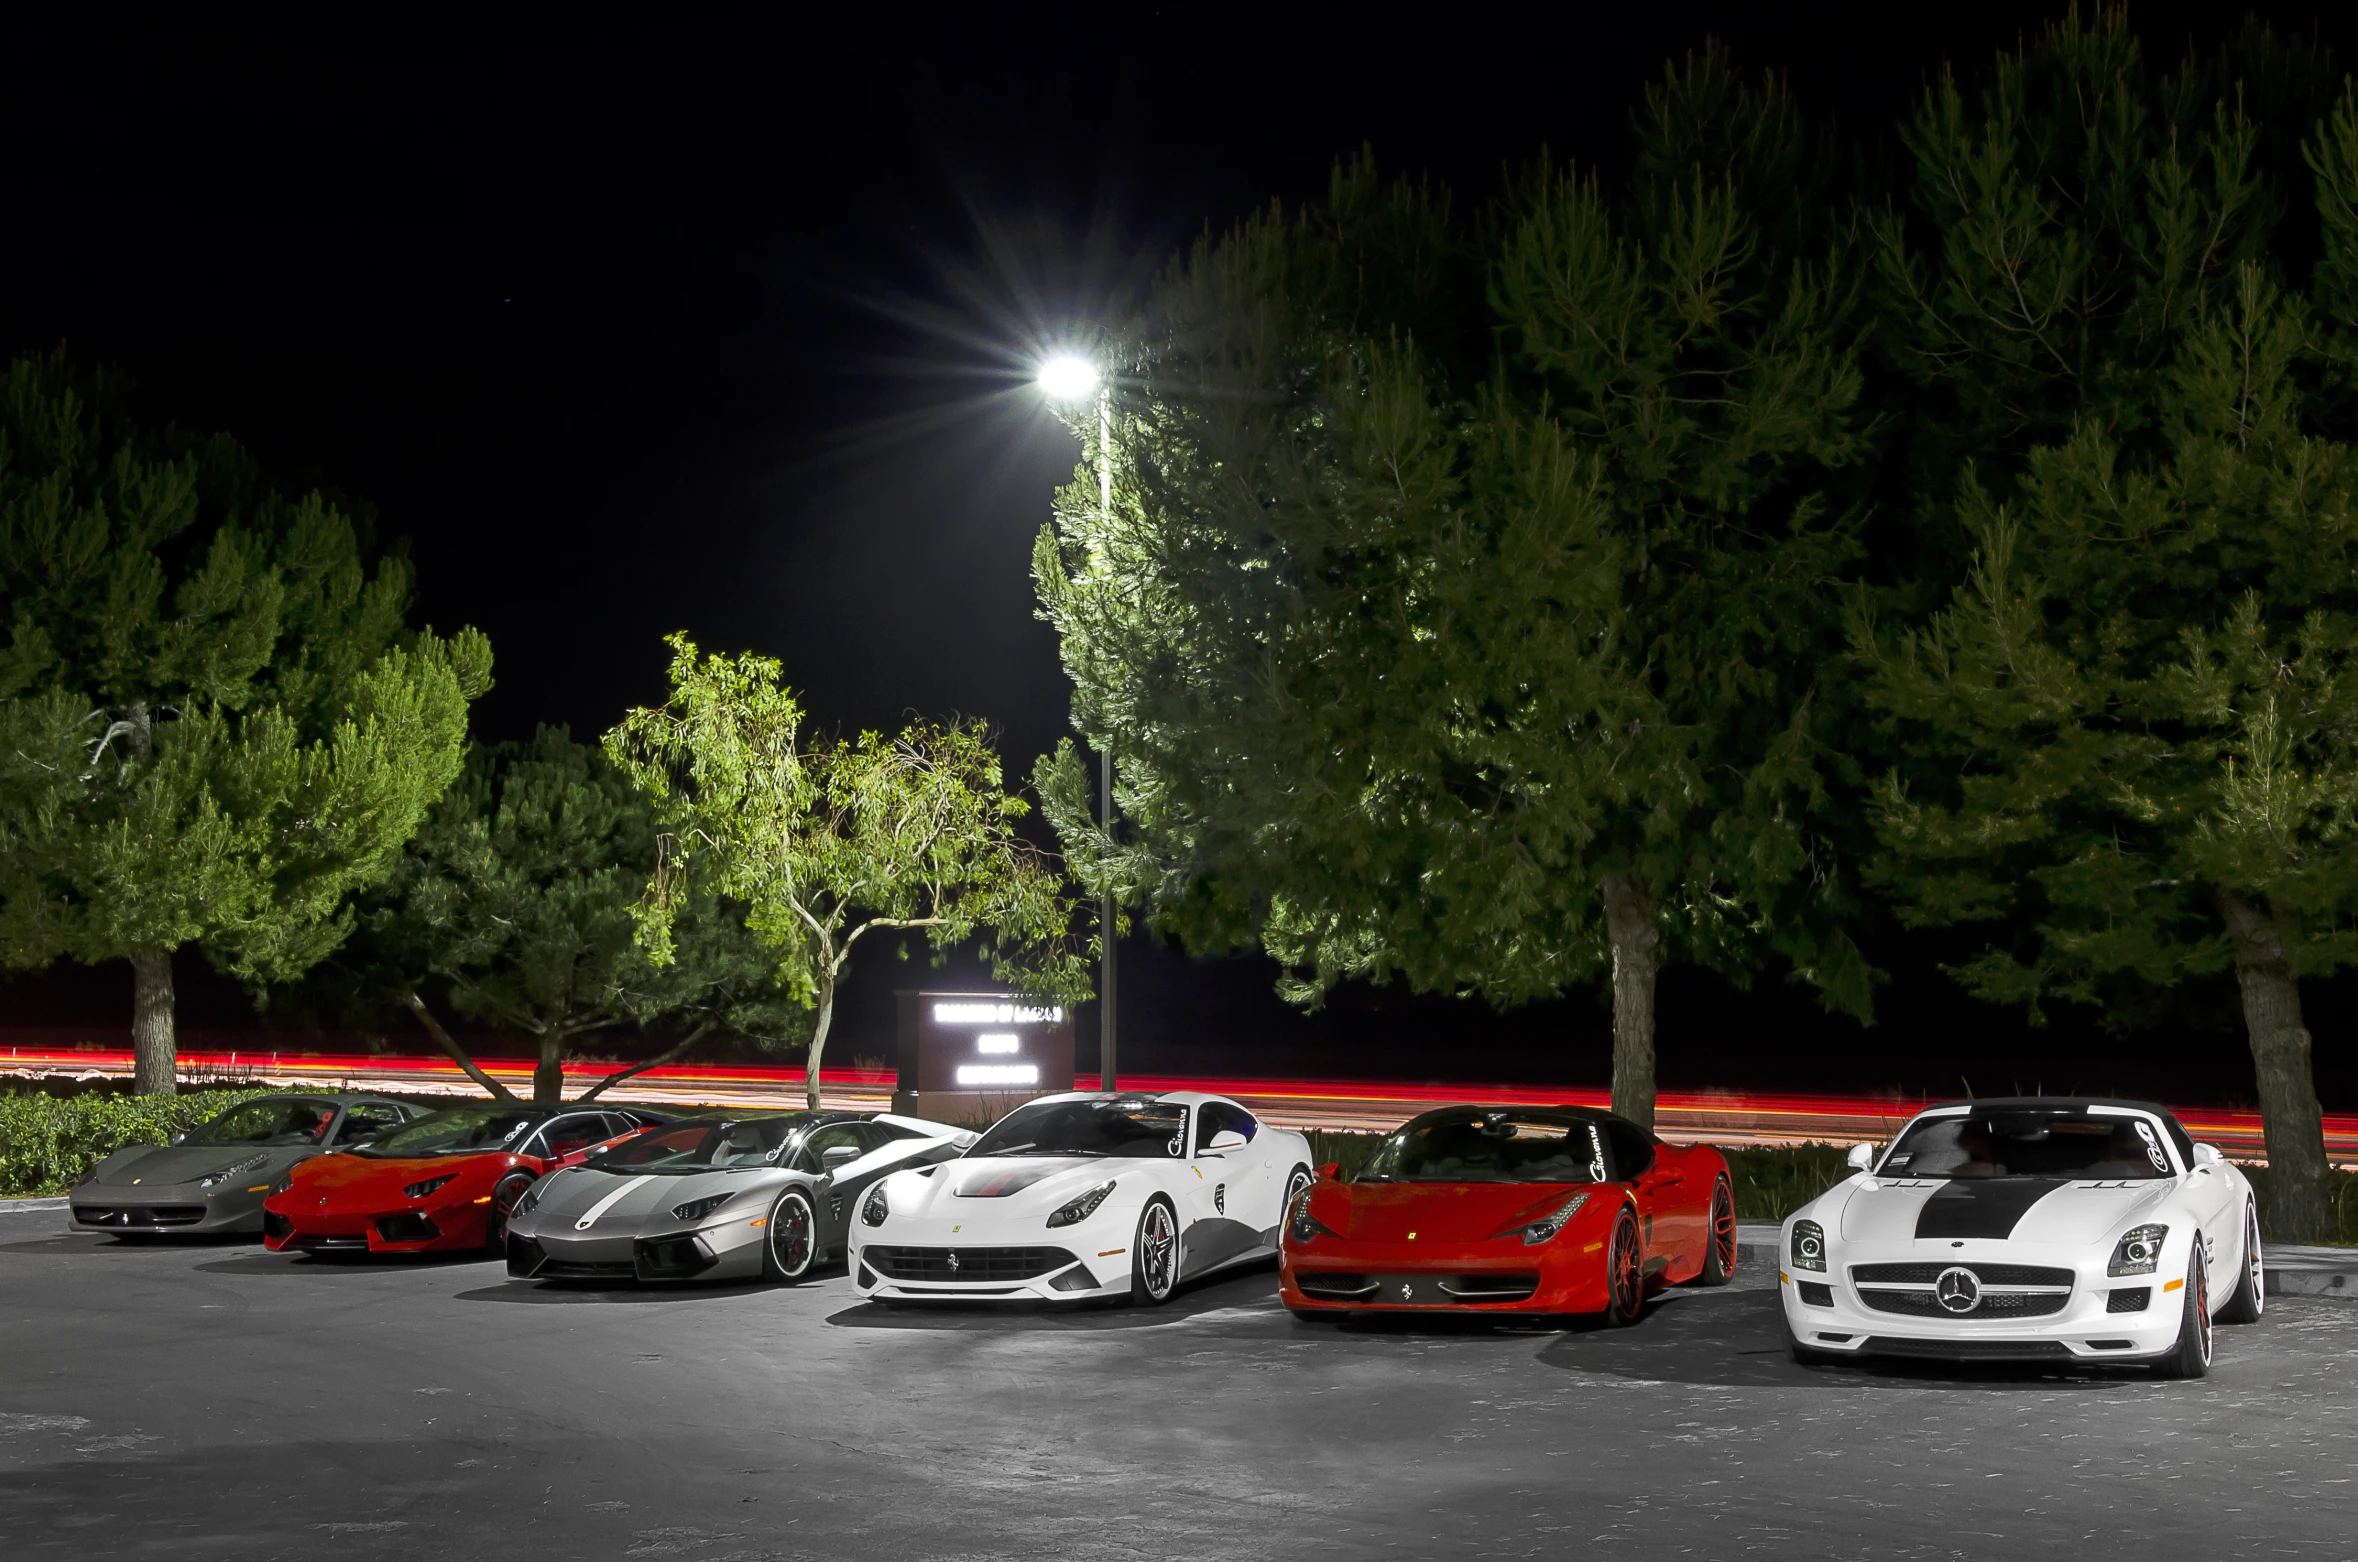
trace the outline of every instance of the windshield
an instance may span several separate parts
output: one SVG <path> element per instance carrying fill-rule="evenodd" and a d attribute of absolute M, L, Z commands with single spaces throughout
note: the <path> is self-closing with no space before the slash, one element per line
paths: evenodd
<path fill-rule="evenodd" d="M 1588 1183 L 1605 1181 L 1604 1156 L 1598 1131 L 1588 1119 L 1543 1112 L 1492 1111 L 1442 1114 L 1413 1121 L 1384 1140 L 1353 1179 L 1362 1182 Z"/>
<path fill-rule="evenodd" d="M 1016 1110 L 982 1135 L 966 1153 L 969 1158 L 1000 1156 L 1098 1156 L 1124 1158 L 1177 1158 L 1184 1154 L 1186 1107 L 1149 1098 L 1116 1098 L 1035 1103 Z"/>
<path fill-rule="evenodd" d="M 774 1164 L 792 1135 L 810 1119 L 801 1113 L 754 1118 L 702 1119 L 679 1122 L 628 1138 L 590 1157 L 584 1164 L 590 1168 L 634 1174 L 691 1174 L 709 1170 Z"/>
<path fill-rule="evenodd" d="M 210 1146 L 298 1146 L 320 1142 L 338 1110 L 333 1101 L 294 1097 L 271 1097 L 248 1101 L 221 1114 L 190 1135 L 185 1144 Z"/>
<path fill-rule="evenodd" d="M 2169 1159 L 2154 1126 L 2141 1117 L 2093 1116 L 2081 1110 L 2031 1110 L 1984 1112 L 1917 1120 L 1900 1137 L 1877 1170 L 1882 1176 L 1948 1179 L 1983 1177 L 2032 1176 L 2095 1180 L 2147 1180 L 2172 1176 Z"/>
<path fill-rule="evenodd" d="M 381 1135 L 350 1153 L 379 1158 L 408 1158 L 485 1152 L 513 1146 L 547 1117 L 545 1113 L 527 1109 L 488 1107 L 450 1108 Z"/>

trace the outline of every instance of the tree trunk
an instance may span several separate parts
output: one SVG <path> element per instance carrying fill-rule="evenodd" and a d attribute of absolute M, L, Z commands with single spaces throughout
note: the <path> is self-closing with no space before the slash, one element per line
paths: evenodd
<path fill-rule="evenodd" d="M 506 1086 L 483 1071 L 446 1031 L 413 989 L 403 988 L 399 996 L 438 1046 L 471 1078 L 496 1099 L 513 1102 L 517 1099 Z"/>
<path fill-rule="evenodd" d="M 170 953 L 152 952 L 130 956 L 134 980 L 132 1035 L 135 1059 L 134 1090 L 139 1095 L 171 1096 L 176 1093 L 175 995 Z"/>
<path fill-rule="evenodd" d="M 2222 888 L 2217 897 L 2231 936 L 2261 1110 L 2269 1170 L 2267 1196 L 2273 1240 L 2296 1242 L 2331 1241 L 2335 1229 L 2330 1170 L 2323 1141 L 2321 1111 L 2311 1066 L 2311 1037 L 2303 1022 L 2298 983 L 2277 919 L 2240 894 Z"/>
<path fill-rule="evenodd" d="M 561 1066 L 562 1036 L 553 1025 L 542 1030 L 539 1037 L 539 1056 L 533 1076 L 533 1101 L 535 1105 L 550 1106 L 561 1104 L 563 1100 L 563 1078 Z"/>
<path fill-rule="evenodd" d="M 1659 962 L 1660 930 L 1651 889 L 1633 875 L 1614 874 L 1605 876 L 1602 885 L 1608 933 L 1613 956 L 1614 1036 L 1611 1084 L 1612 1111 L 1649 1130 L 1653 1127 L 1655 1098 L 1655 994 Z"/>
<path fill-rule="evenodd" d="M 830 1031 L 835 990 L 835 980 L 832 972 L 823 972 L 820 977 L 816 1024 L 808 1052 L 806 1067 L 806 1102 L 809 1109 L 815 1111 L 820 1108 L 822 1062 L 824 1046 Z"/>
<path fill-rule="evenodd" d="M 577 1099 L 577 1103 L 586 1103 L 595 1100 L 613 1085 L 670 1063 L 690 1052 L 711 1027 L 707 1025 L 700 1025 L 686 1038 L 671 1048 L 644 1062 L 630 1066 L 600 1080 L 582 1093 Z"/>

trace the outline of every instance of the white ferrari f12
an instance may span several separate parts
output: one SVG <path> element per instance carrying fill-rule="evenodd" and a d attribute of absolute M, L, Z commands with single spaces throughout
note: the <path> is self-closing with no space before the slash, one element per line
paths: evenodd
<path fill-rule="evenodd" d="M 1037 1098 L 1001 1119 L 957 1159 L 888 1177 L 869 1190 L 849 1228 L 849 1265 L 860 1296 L 878 1300 L 1130 1300 L 1151 1306 L 1166 1301 L 1181 1281 L 1277 1252 L 1283 1213 L 1312 1180 L 1309 1143 L 1302 1135 L 1262 1123 L 1235 1101 L 1194 1092 L 1076 1093 Z"/>
<path fill-rule="evenodd" d="M 1782 1232 L 1780 1290 L 1791 1353 L 1805 1363 L 1847 1355 L 2146 1363 L 2165 1376 L 2200 1377 L 2210 1369 L 2213 1322 L 2252 1323 L 2264 1309 L 2262 1254 L 2251 1184 L 2214 1146 L 2195 1143 L 2167 1109 L 2135 1102 L 2038 1097 L 1983 1100 L 1930 1108 L 1912 1120 L 1877 1162 L 1866 1145 L 1851 1152 L 1857 1173 L 1786 1218 Z"/>

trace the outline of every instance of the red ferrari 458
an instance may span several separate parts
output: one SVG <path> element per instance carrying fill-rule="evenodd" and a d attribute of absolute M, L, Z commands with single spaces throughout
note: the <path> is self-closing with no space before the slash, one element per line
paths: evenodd
<path fill-rule="evenodd" d="M 299 1162 L 264 1200 L 264 1242 L 271 1251 L 481 1252 L 488 1256 L 504 1256 L 507 1218 L 528 1186 L 551 1170 L 579 1162 L 592 1150 L 665 1118 L 642 1110 L 483 1104 L 446 1109 L 379 1136 L 361 1148 Z"/>
<path fill-rule="evenodd" d="M 1601 1314 L 1614 1324 L 1634 1323 L 1649 1292 L 1690 1280 L 1716 1286 L 1732 1278 L 1738 1251 L 1731 1179 L 1725 1159 L 1711 1146 L 1670 1146 L 1627 1120 L 1589 1109 L 1461 1106 L 1425 1113 L 1387 1137 L 1352 1179 L 1342 1181 L 1330 1164 L 1287 1210 L 1280 1271 L 1282 1298 L 1298 1316 L 1325 1318 L 1374 1311 L 1560 1315 Z"/>

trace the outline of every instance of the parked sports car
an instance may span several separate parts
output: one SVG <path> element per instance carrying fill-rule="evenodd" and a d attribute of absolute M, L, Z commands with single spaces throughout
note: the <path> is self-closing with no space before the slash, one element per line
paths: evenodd
<path fill-rule="evenodd" d="M 1184 1091 L 1159 1094 L 1072 1093 L 1038 1098 L 1002 1118 L 957 1160 L 884 1178 L 862 1199 L 849 1236 L 854 1286 L 862 1297 L 896 1302 L 935 1299 L 1073 1300 L 1126 1298 L 1149 1305 L 1166 1301 L 1180 1282 L 1274 1253 L 1286 1205 L 1311 1179 L 1309 1144 L 1301 1135 L 1265 1124 L 1231 1099 Z"/>
<path fill-rule="evenodd" d="M 70 1190 L 70 1227 L 123 1236 L 163 1233 L 261 1232 L 264 1219 L 263 1200 L 271 1185 L 295 1164 L 331 1151 L 347 1150 L 425 1114 L 427 1108 L 359 1094 L 306 1092 L 258 1097 L 232 1107 L 168 1145 L 128 1147 L 110 1154 Z"/>
<path fill-rule="evenodd" d="M 557 1107 L 486 1103 L 444 1109 L 382 1135 L 351 1153 L 304 1162 L 284 1173 L 264 1202 L 264 1241 L 272 1251 L 504 1252 L 506 1220 L 526 1190 L 550 1170 L 581 1161 L 596 1147 L 670 1117 L 641 1109 Z"/>
<path fill-rule="evenodd" d="M 950 1160 L 975 1134 L 918 1118 L 809 1111 L 753 1111 L 685 1118 L 609 1146 L 576 1167 L 557 1171 L 528 1191 L 509 1219 L 507 1269 L 513 1278 L 667 1281 L 748 1279 L 799 1280 L 844 1250 L 853 1205 L 876 1180 L 898 1170 Z"/>
<path fill-rule="evenodd" d="M 1930 1108 L 1911 1121 L 1877 1163 L 1867 1145 L 1852 1152 L 1858 1173 L 1797 1211 L 1783 1224 L 1780 1287 L 1790 1349 L 1801 1362 L 1865 1355 L 2149 1364 L 2164 1376 L 2202 1377 L 2212 1358 L 2212 1322 L 2255 1322 L 2264 1308 L 2261 1247 L 2251 1186 L 2214 1146 L 2195 1143 L 2167 1109 L 2139 1102 L 2037 1097 L 1979 1100 Z"/>
<path fill-rule="evenodd" d="M 1599 1314 L 1618 1326 L 1635 1322 L 1651 1289 L 1691 1280 L 1717 1285 L 1732 1277 L 1738 1253 L 1731 1180 L 1724 1157 L 1707 1145 L 1675 1147 L 1617 1115 L 1574 1107 L 1466 1106 L 1428 1111 L 1386 1137 L 1350 1181 L 1336 1179 L 1330 1166 L 1289 1208 L 1280 1272 L 1282 1300 L 1300 1317 L 1326 1318 L 1365 1312 L 1437 1312 L 1558 1315 Z"/>

